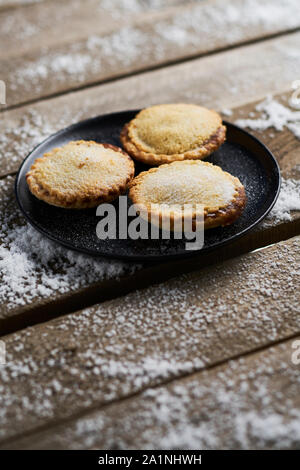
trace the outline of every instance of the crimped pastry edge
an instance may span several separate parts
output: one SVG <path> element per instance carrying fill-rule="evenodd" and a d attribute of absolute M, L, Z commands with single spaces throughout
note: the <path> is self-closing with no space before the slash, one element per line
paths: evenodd
<path fill-rule="evenodd" d="M 204 210 L 204 228 L 206 229 L 215 228 L 219 226 L 223 226 L 230 225 L 238 219 L 244 210 L 247 200 L 245 189 L 240 180 L 229 173 L 221 170 L 235 182 L 236 190 L 233 200 L 228 204 L 220 207 L 214 211 L 210 211 Z M 141 173 L 129 183 L 129 196 L 141 217 L 151 223 L 151 219 L 157 221 L 160 228 L 162 227 L 162 220 L 164 216 L 164 211 L 159 208 L 157 210 L 153 210 L 153 205 L 140 201 L 138 187 L 146 174 L 157 171 L 157 167 Z M 184 217 L 182 212 L 177 213 L 171 212 L 167 214 L 170 216 L 170 229 L 174 230 L 174 226 L 179 227 L 181 220 L 183 228 Z M 192 217 L 192 229 L 196 231 L 196 222 L 197 216 L 201 217 L 203 213 L 197 214 L 196 210 L 193 210 Z M 203 162 L 203 163 L 214 166 L 207 162 Z M 170 164 L 165 164 L 163 166 L 167 166 Z"/>
<path fill-rule="evenodd" d="M 126 151 L 131 157 L 148 165 L 159 165 L 174 162 L 172 161 L 192 160 L 203 159 L 219 148 L 223 144 L 226 139 L 226 127 L 222 124 L 211 137 L 199 147 L 193 150 L 178 154 L 169 154 L 171 155 L 149 153 L 138 149 L 134 143 L 130 139 L 128 132 L 129 126 L 132 121 L 128 122 L 130 123 L 125 124 L 121 132 L 120 137 L 121 142 Z"/>
<path fill-rule="evenodd" d="M 59 151 L 62 147 L 53 148 L 50 152 L 46 153 L 41 157 L 37 158 L 26 175 L 26 179 L 30 190 L 33 195 L 39 199 L 51 205 L 68 209 L 83 209 L 95 207 L 104 202 L 110 202 L 117 198 L 120 195 L 125 193 L 131 180 L 133 179 L 135 170 L 133 161 L 127 153 L 122 149 L 114 145 L 92 141 L 78 140 L 80 141 L 70 141 L 68 144 L 76 142 L 78 144 L 87 144 L 98 145 L 105 148 L 109 148 L 124 155 L 128 159 L 129 167 L 128 165 L 129 172 L 126 179 L 122 184 L 117 185 L 113 185 L 108 188 L 101 188 L 101 195 L 98 187 L 95 191 L 95 195 L 85 197 L 73 195 L 68 197 L 57 190 L 46 188 L 39 182 L 37 182 L 34 176 L 34 171 L 38 162 L 55 152 Z"/>

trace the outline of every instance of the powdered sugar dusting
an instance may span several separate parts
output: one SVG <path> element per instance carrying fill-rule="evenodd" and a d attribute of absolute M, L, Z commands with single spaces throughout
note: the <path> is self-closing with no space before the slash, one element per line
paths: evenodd
<path fill-rule="evenodd" d="M 265 131 L 266 129 L 273 128 L 277 131 L 281 132 L 286 128 L 290 130 L 297 138 L 300 138 L 300 111 L 296 111 L 280 103 L 271 96 L 269 96 L 264 100 L 255 106 L 255 110 L 250 113 L 249 118 L 236 120 L 235 123 L 240 126 L 259 131 Z M 275 205 L 263 224 L 268 224 L 271 219 L 274 224 L 284 221 L 292 221 L 292 211 L 300 211 L 300 180 L 295 178 L 285 178 L 283 177 L 279 196 Z M 299 172 L 300 166 L 296 165 L 293 170 L 296 175 Z M 255 117 L 256 113 L 260 113 L 260 117 Z"/>
<path fill-rule="evenodd" d="M 247 30 L 251 30 L 251 26 L 255 26 L 256 31 L 262 28 L 265 32 L 269 30 L 273 32 L 284 24 L 288 27 L 296 26 L 297 22 L 286 10 L 282 8 L 282 4 L 278 0 L 270 1 L 251 0 L 223 2 L 221 0 L 217 0 L 212 3 L 196 5 L 193 5 L 185 10 L 182 10 L 166 21 L 158 23 L 155 29 L 157 33 L 161 35 L 163 39 L 177 43 L 179 47 L 188 46 L 196 46 L 199 42 L 199 28 L 201 29 L 201 33 L 206 35 L 206 40 L 217 40 L 226 38 L 226 43 L 232 43 L 241 39 L 247 39 Z M 300 13 L 300 7 L 297 0 L 289 0 L 285 6 L 296 14 Z"/>
<path fill-rule="evenodd" d="M 5 6 L 10 6 L 22 4 L 26 5 L 27 4 L 38 3 L 46 0 L 0 0 L 0 6 L 4 5 Z"/>
<path fill-rule="evenodd" d="M 115 1 L 107 0 L 100 0 L 99 5 L 99 9 L 103 9 L 112 13 L 115 17 L 119 18 L 126 12 L 133 13 L 141 13 L 147 9 L 152 10 L 161 9 L 173 5 L 178 5 L 186 3 L 186 0 L 119 0 Z M 195 2 L 202 1 L 203 0 L 191 0 Z"/>
<path fill-rule="evenodd" d="M 103 77 L 112 73 L 118 74 L 121 66 L 126 69 L 139 58 L 144 62 L 153 48 L 151 44 L 151 35 L 136 28 L 128 26 L 106 36 L 101 36 L 91 35 L 87 40 L 71 44 L 67 52 L 64 50 L 55 52 L 48 50 L 42 55 L 34 59 L 27 60 L 25 64 L 22 60 L 19 66 L 15 61 L 15 66 L 10 72 L 10 77 L 9 88 L 15 93 L 22 88 L 22 93 L 29 92 L 34 88 L 38 92 L 45 90 L 45 83 L 48 82 L 47 89 L 59 87 L 67 81 L 72 80 L 73 85 L 89 81 L 99 74 Z M 154 50 L 154 54 L 157 58 L 161 55 L 160 48 Z M 49 84 L 49 77 L 54 78 Z M 118 69 L 115 67 L 118 63 Z"/>
<path fill-rule="evenodd" d="M 97 260 L 85 255 L 81 255 L 56 245 L 41 235 L 27 224 L 16 209 L 12 192 L 13 178 L 9 177 L 0 181 L 0 187 L 3 200 L 0 220 L 1 224 L 0 237 L 0 267 L 2 275 L 2 282 L 0 288 L 0 302 L 7 304 L 7 309 L 12 309 L 18 306 L 30 304 L 34 299 L 48 298 L 55 293 L 65 293 L 90 284 L 98 280 L 117 277 L 138 267 L 133 265 L 112 261 Z M 281 192 L 278 201 L 264 223 L 275 223 L 292 220 L 292 211 L 300 211 L 300 180 L 283 179 Z"/>
<path fill-rule="evenodd" d="M 75 112 L 66 108 L 59 114 L 59 118 L 53 122 L 45 115 L 33 108 L 26 110 L 19 121 L 5 123 L 5 115 L 4 119 L 5 126 L 1 134 L 0 145 L 0 151 L 2 163 L 2 170 L 4 174 L 15 171 L 20 163 L 32 149 L 50 135 L 58 130 L 79 120 L 82 115 L 82 111 Z"/>
<path fill-rule="evenodd" d="M 0 396 L 1 437 L 15 432 L 15 422 L 18 427 L 18 433 L 54 419 L 69 416 L 76 412 L 121 398 L 167 380 L 200 370 L 204 367 L 296 332 L 299 328 L 298 269 L 296 260 L 299 253 L 299 240 L 295 239 L 268 249 L 267 253 L 263 250 L 223 264 L 196 274 L 185 275 L 172 280 L 99 305 L 26 330 L 6 338 L 7 365 L 0 369 L 0 375 L 3 385 Z M 91 437 L 95 438 L 102 433 L 93 432 Z M 81 446 L 87 443 L 81 438 Z"/>
<path fill-rule="evenodd" d="M 6 304 L 7 310 L 30 304 L 36 299 L 45 299 L 57 294 L 63 294 L 105 279 L 116 278 L 123 274 L 131 272 L 138 266 L 114 261 L 102 260 L 68 250 L 50 241 L 44 237 L 26 223 L 15 206 L 14 199 L 12 192 L 13 178 L 9 177 L 0 181 L 0 189 L 3 200 L 0 218 L 1 227 L 0 232 L 0 268 L 1 274 L 0 297 L 1 303 Z"/>
<path fill-rule="evenodd" d="M 105 436 L 101 443 L 105 449 L 117 440 L 119 448 L 128 448 L 133 441 L 138 448 L 176 449 L 223 448 L 297 448 L 300 443 L 300 411 L 297 405 L 297 388 L 299 384 L 297 369 L 290 366 L 287 350 L 286 356 L 278 368 L 270 356 L 271 352 L 260 356 L 254 365 L 249 361 L 240 360 L 229 364 L 228 368 L 219 370 L 217 374 L 207 373 L 202 377 L 181 383 L 176 383 L 167 389 L 161 388 L 147 391 L 139 398 L 138 403 L 129 403 L 115 411 L 117 416 L 121 415 L 123 420 L 113 419 L 113 410 L 103 413 L 98 419 L 80 420 L 72 437 L 88 437 L 90 445 L 96 442 L 99 435 Z M 132 430 L 133 436 L 126 436 L 125 428 Z M 285 388 L 279 378 L 288 381 L 289 386 Z M 118 429 L 114 436 L 112 429 Z"/>
<path fill-rule="evenodd" d="M 68 46 L 68 51 L 64 47 L 60 50 L 45 49 L 42 55 L 38 55 L 34 58 L 28 56 L 26 62 L 15 60 L 12 67 L 8 61 L 5 65 L 10 77 L 8 88 L 13 91 L 10 97 L 17 99 L 17 93 L 23 100 L 25 95 L 33 96 L 37 93 L 48 93 L 63 89 L 67 80 L 69 86 L 77 86 L 84 82 L 90 82 L 96 79 L 101 79 L 124 73 L 151 63 L 157 64 L 164 60 L 172 58 L 178 58 L 178 54 L 190 54 L 201 51 L 203 47 L 203 39 L 199 32 L 199 27 L 206 38 L 204 52 L 211 45 L 224 47 L 224 36 L 229 44 L 234 43 L 239 40 L 245 40 L 245 31 L 253 25 L 256 31 L 258 24 L 266 35 L 268 31 L 281 30 L 283 22 L 286 27 L 293 27 L 297 25 L 297 12 L 300 8 L 298 0 L 288 0 L 289 5 L 282 7 L 282 3 L 276 0 L 262 3 L 257 0 L 245 0 L 242 7 L 239 1 L 233 5 L 217 0 L 214 4 L 204 5 L 200 2 L 184 10 L 166 17 L 163 21 L 158 18 L 153 22 L 145 22 L 145 26 L 135 25 L 128 25 L 106 35 L 98 35 L 93 33 L 86 39 L 74 42 Z M 250 36 L 254 35 L 253 31 Z"/>
<path fill-rule="evenodd" d="M 298 399 L 299 376 L 297 368 L 292 366 L 289 359 L 291 343 L 258 355 L 255 359 L 250 358 L 230 362 L 225 366 L 190 379 L 175 382 L 167 387 L 149 389 L 139 396 L 108 408 L 102 412 L 96 412 L 56 430 L 58 436 L 41 437 L 40 446 L 49 445 L 60 448 L 177 449 L 235 449 L 298 448 L 300 443 L 300 410 L 297 405 Z"/>
<path fill-rule="evenodd" d="M 283 131 L 285 127 L 290 130 L 297 138 L 300 138 L 300 111 L 296 111 L 289 108 L 280 103 L 268 95 L 267 99 L 257 105 L 255 110 L 262 114 L 259 118 L 253 119 L 238 119 L 235 123 L 240 126 L 255 130 L 259 130 L 263 131 L 269 128 L 273 128 L 278 131 Z"/>
<path fill-rule="evenodd" d="M 271 219 L 276 223 L 283 221 L 292 221 L 292 211 L 300 211 L 300 180 L 290 179 L 286 179 L 282 178 L 282 182 L 281 189 L 277 202 L 268 216 L 266 222 Z"/>
<path fill-rule="evenodd" d="M 74 438 L 88 446 L 99 445 L 108 448 L 118 442 L 118 448 L 130 448 L 133 444 L 139 448 L 178 449 L 197 449 L 232 448 L 236 449 L 297 448 L 300 443 L 300 410 L 297 404 L 297 391 L 299 380 L 297 368 L 291 366 L 289 359 L 290 343 L 283 348 L 271 350 L 265 354 L 260 354 L 254 362 L 252 359 L 233 361 L 225 368 L 220 368 L 213 372 L 204 374 L 194 379 L 175 383 L 167 388 L 150 389 L 141 395 L 135 403 L 131 401 L 115 409 L 111 409 L 90 419 L 81 419 L 74 427 L 68 437 L 74 446 Z M 279 367 L 271 356 L 272 352 L 277 359 L 280 352 L 283 355 Z M 126 435 L 126 429 L 131 429 L 131 435 Z"/>
<path fill-rule="evenodd" d="M 290 361 L 292 346 L 290 341 L 284 345 L 249 358 L 230 361 L 227 365 L 191 378 L 174 382 L 166 387 L 151 388 L 134 398 L 108 407 L 104 410 L 56 427 L 55 432 L 43 432 L 36 436 L 34 443 L 39 449 L 44 447 L 74 449 L 98 448 L 103 449 L 228 449 L 298 449 L 300 444 L 300 411 L 298 403 L 299 377 L 297 367 L 293 367 Z"/>

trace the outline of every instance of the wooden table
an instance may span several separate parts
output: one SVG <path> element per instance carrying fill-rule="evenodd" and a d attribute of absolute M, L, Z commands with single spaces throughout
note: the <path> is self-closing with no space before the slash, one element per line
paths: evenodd
<path fill-rule="evenodd" d="M 300 338 L 299 293 L 300 211 L 289 211 L 282 216 L 278 210 L 256 229 L 234 244 L 210 254 L 185 261 L 146 265 L 97 260 L 69 252 L 45 240 L 27 225 L 17 209 L 13 192 L 14 175 L 29 150 L 49 134 L 73 122 L 99 114 L 164 102 L 190 102 L 225 110 L 226 118 L 233 122 L 257 114 L 256 106 L 269 92 L 287 106 L 293 81 L 300 78 L 300 6 L 298 0 L 237 0 L 161 1 L 51 0 L 1 0 L 0 5 L 0 79 L 6 83 L 6 105 L 1 105 L 0 168 L 0 267 L 0 330 L 6 349 L 6 364 L 0 366 L 0 448 L 83 448 L 300 448 L 299 356 L 296 349 Z M 300 144 L 294 133 L 284 127 L 280 132 L 270 128 L 252 132 L 271 148 L 280 164 L 285 187 L 299 192 Z"/>

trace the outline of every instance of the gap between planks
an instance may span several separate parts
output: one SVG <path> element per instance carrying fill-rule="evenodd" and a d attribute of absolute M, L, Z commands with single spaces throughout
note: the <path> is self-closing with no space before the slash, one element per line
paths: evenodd
<path fill-rule="evenodd" d="M 90 307 L 96 304 L 124 296 L 133 291 L 143 289 L 151 285 L 155 285 L 186 273 L 191 272 L 235 258 L 244 254 L 250 253 L 288 239 L 300 235 L 300 218 L 294 224 L 281 224 L 275 228 L 267 229 L 263 233 L 259 232 L 251 233 L 224 248 L 214 251 L 214 253 L 176 261 L 171 261 L 167 263 L 149 263 L 150 267 L 144 266 L 143 269 L 131 275 L 123 276 L 119 279 L 106 280 L 101 282 L 101 290 L 97 282 L 76 292 L 72 292 L 65 295 L 60 295 L 57 300 L 49 300 L 34 306 L 27 306 L 18 314 L 0 320 L 0 337 L 13 333 L 28 327 L 47 322 L 52 319 L 58 318 L 75 312 L 80 309 Z"/>
<path fill-rule="evenodd" d="M 18 10 L 28 7 L 33 7 L 37 5 L 42 5 L 46 3 L 55 3 L 60 4 L 61 0 L 25 0 L 0 0 L 0 12 L 2 11 L 20 9 Z M 170 5 L 174 4 L 177 5 L 184 2 L 186 0 L 167 0 L 166 4 Z M 141 7 L 143 7 L 144 1 L 145 0 L 141 0 Z M 187 0 L 192 4 L 193 0 Z M 117 3 L 116 5 L 117 9 L 119 6 Z M 115 2 L 119 0 L 113 0 Z M 146 8 L 146 5 L 144 5 L 144 8 Z M 123 4 L 122 0 L 121 1 Z M 120 5 L 120 0 L 119 3 Z"/>
<path fill-rule="evenodd" d="M 7 82 L 7 99 L 10 110 L 13 104 L 28 103 L 43 96 L 61 96 L 57 93 L 76 89 L 89 84 L 104 83 L 106 79 L 118 78 L 128 76 L 139 70 L 153 70 L 163 64 L 177 63 L 178 59 L 197 57 L 204 57 L 206 53 L 224 50 L 228 47 L 241 44 L 251 44 L 252 40 L 259 42 L 259 38 L 266 39 L 278 35 L 289 35 L 291 31 L 297 31 L 300 26 L 297 20 L 297 12 L 291 17 L 290 12 L 286 16 L 286 11 L 277 0 L 275 19 L 271 16 L 275 7 L 272 1 L 264 5 L 263 18 L 269 18 L 265 10 L 270 11 L 269 20 L 255 22 L 253 8 L 253 0 L 241 4 L 238 0 L 234 0 L 232 7 L 236 15 L 241 16 L 243 21 L 231 22 L 232 10 L 228 11 L 225 3 L 219 0 L 212 0 L 190 5 L 177 7 L 169 13 L 163 12 L 160 24 L 156 15 L 150 14 L 148 19 L 131 26 L 135 32 L 133 38 L 125 36 L 121 41 L 124 45 L 128 39 L 128 49 L 133 50 L 124 64 L 124 50 L 114 46 L 113 36 L 105 36 L 105 47 L 98 45 L 95 50 L 83 41 L 72 42 L 72 50 L 69 45 L 54 48 L 41 52 L 37 51 L 33 53 L 14 58 L 13 67 L 9 59 L 2 61 L 3 74 L 2 79 Z M 160 29 L 164 30 L 176 26 L 176 13 L 179 18 L 187 12 L 193 16 L 194 8 L 199 16 L 199 27 L 196 32 L 191 28 L 184 25 L 187 37 L 192 34 L 191 44 L 180 41 L 174 41 L 174 32 L 170 39 L 168 35 L 159 34 Z M 80 57 L 85 64 L 83 70 L 72 69 L 72 60 L 77 62 Z M 56 58 L 61 66 L 52 70 L 51 64 Z M 43 74 L 35 74 L 35 70 L 39 65 L 43 70 Z M 69 66 L 65 70 L 63 63 L 67 54 Z M 140 47 L 139 41 L 146 42 L 147 47 Z M 290 6 L 296 8 L 294 0 L 290 0 Z M 112 52 L 107 52 L 107 40 Z M 111 60 L 111 54 L 115 58 L 112 64 Z M 218 15 L 215 21 L 215 10 Z M 139 50 L 143 52 L 142 56 Z"/>
<path fill-rule="evenodd" d="M 299 448 L 299 429 L 297 419 L 299 419 L 299 406 L 297 365 L 291 364 L 291 354 L 293 350 L 293 339 L 265 350 L 200 373 L 145 392 L 131 399 L 117 403 L 101 411 L 95 411 L 69 423 L 61 425 L 27 439 L 20 439 L 16 444 L 12 443 L 12 448 L 73 448 L 92 448 L 113 449 L 117 446 L 121 448 L 170 448 L 217 448 L 275 448 Z M 254 427 L 258 420 L 258 435 L 248 432 L 249 428 Z M 210 442 L 214 434 L 221 438 L 217 445 Z M 259 425 L 266 419 L 265 427 L 259 432 Z M 282 404 L 281 396 L 287 399 Z M 204 424 L 204 439 L 201 432 Z M 177 436 L 174 444 L 174 430 Z M 200 431 L 200 437 L 197 433 L 197 427 Z M 245 384 L 248 390 L 245 394 Z M 132 430 L 128 436 L 128 429 Z M 166 422 L 165 411 L 168 417 Z"/>
<path fill-rule="evenodd" d="M 94 412 L 102 412 L 111 407 L 118 404 L 125 403 L 133 399 L 140 397 L 144 392 L 150 388 L 154 390 L 177 382 L 184 379 L 200 378 L 202 373 L 212 371 L 233 361 L 237 361 L 243 358 L 249 358 L 257 354 L 267 351 L 271 348 L 281 345 L 287 344 L 293 340 L 300 339 L 299 332 L 298 332 L 280 340 L 274 341 L 259 347 L 232 356 L 214 363 L 196 371 L 191 373 L 184 373 L 167 380 L 164 380 L 154 385 L 149 385 L 142 388 L 136 392 L 127 395 L 123 397 L 112 400 L 102 405 L 95 405 L 80 411 L 65 419 L 56 420 L 52 424 L 51 422 L 37 427 L 33 430 L 22 432 L 6 439 L 0 440 L 0 449 L 4 450 L 9 449 L 11 444 L 16 449 L 18 446 L 18 442 L 31 437 L 35 441 L 34 437 L 39 435 L 45 431 L 50 432 L 62 426 L 66 426 L 77 420 L 84 418 Z"/>
<path fill-rule="evenodd" d="M 97 282 L 74 292 L 69 292 L 65 295 L 60 294 L 54 299 L 41 299 L 16 311 L 12 314 L 1 319 L 0 324 L 1 334 L 3 335 L 62 315 L 71 313 L 80 308 L 86 307 L 116 297 L 120 297 L 135 289 L 141 289 L 151 284 L 158 283 L 182 273 L 195 270 L 242 254 L 292 237 L 300 234 L 300 216 L 295 216 L 292 221 L 273 224 L 256 229 L 234 243 L 215 252 L 202 255 L 189 259 L 166 263 L 145 265 L 142 269 L 133 274 L 121 277 L 119 280 L 115 279 Z M 285 176 L 292 175 L 297 161 L 295 152 L 298 147 L 298 142 L 296 138 L 291 138 L 289 131 L 284 131 L 275 137 L 269 137 L 267 130 L 263 135 L 263 140 L 266 145 L 270 145 L 272 150 L 274 151 Z M 254 109 L 255 103 L 235 109 L 233 117 L 242 117 Z M 259 137 L 259 132 L 253 133 Z"/>
<path fill-rule="evenodd" d="M 76 313 L 4 338 L 7 349 L 7 369 L 0 370 L 3 379 L 1 400 L 3 440 L 52 422 L 71 417 L 83 409 L 88 410 L 108 403 L 169 380 L 203 370 L 234 357 L 238 357 L 293 337 L 299 333 L 299 292 L 297 288 L 297 264 L 300 253 L 300 236 L 261 252 L 246 255 L 238 259 L 169 281 L 164 285 L 147 289 L 146 295 L 142 292 L 133 293 L 125 298 L 112 301 Z M 59 382 L 61 393 L 46 393 L 54 379 Z M 48 403 L 47 414 L 42 413 L 40 408 L 46 398 Z M 75 391 L 71 394 L 63 393 L 65 388 Z M 26 398 L 30 400 L 30 407 L 26 406 Z M 84 395 L 85 401 L 77 400 Z"/>
<path fill-rule="evenodd" d="M 57 98 L 76 92 L 88 90 L 102 85 L 111 84 L 123 79 L 141 76 L 146 73 L 162 70 L 170 66 L 174 66 L 184 64 L 193 61 L 227 52 L 260 43 L 262 44 L 267 41 L 283 37 L 288 37 L 300 31 L 300 28 L 295 28 L 285 32 L 281 32 L 267 35 L 251 40 L 242 41 L 233 45 L 218 48 L 212 51 L 198 54 L 194 54 L 154 65 L 142 67 L 137 70 L 122 74 L 114 74 L 110 77 L 105 79 L 88 82 L 80 86 L 76 86 L 53 93 L 47 94 L 26 101 L 21 101 L 15 104 L 6 106 L 0 105 L 0 113 L 8 111 L 16 110 L 20 108 L 33 105 L 51 99 Z"/>
<path fill-rule="evenodd" d="M 17 170 L 25 155 L 46 137 L 64 127 L 82 119 L 110 112 L 143 107 L 159 103 L 177 101 L 197 103 L 220 110 L 233 107 L 262 98 L 268 93 L 279 93 L 288 88 L 295 79 L 300 62 L 291 57 L 291 49 L 300 42 L 300 34 L 290 37 L 268 42 L 263 45 L 245 47 L 242 55 L 239 49 L 151 72 L 96 87 L 40 102 L 34 105 L 2 113 L 2 137 L 0 141 L 0 152 L 2 156 L 0 164 L 0 174 L 7 174 Z"/>
<path fill-rule="evenodd" d="M 15 1 L 5 1 L 1 3 L 0 4 L 0 12 L 7 12 L 17 9 L 29 7 L 35 4 L 36 3 L 35 0 L 32 0 L 28 2 L 24 2 L 21 0 L 17 0 Z M 49 2 L 49 0 L 38 0 L 41 2 Z"/>

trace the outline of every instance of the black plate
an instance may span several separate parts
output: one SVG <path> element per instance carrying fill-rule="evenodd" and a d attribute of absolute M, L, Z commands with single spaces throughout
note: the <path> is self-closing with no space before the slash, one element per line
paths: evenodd
<path fill-rule="evenodd" d="M 15 189 L 18 203 L 25 216 L 34 227 L 49 238 L 71 249 L 94 255 L 131 260 L 159 260 L 166 258 L 184 257 L 194 255 L 195 251 L 185 251 L 185 240 L 99 240 L 96 235 L 96 226 L 100 219 L 95 214 L 95 209 L 83 210 L 68 210 L 54 207 L 40 201 L 31 194 L 26 183 L 25 176 L 35 159 L 54 147 L 63 145 L 71 140 L 93 140 L 121 146 L 119 136 L 122 126 L 133 118 L 139 110 L 134 110 L 104 115 L 83 121 L 69 127 L 49 137 L 32 151 L 23 162 L 17 175 Z M 205 231 L 205 242 L 201 252 L 206 252 L 229 243 L 247 232 L 261 221 L 267 214 L 273 206 L 278 196 L 280 187 L 280 172 L 277 162 L 269 150 L 257 139 L 245 131 L 232 124 L 225 122 L 227 129 L 227 140 L 218 151 L 214 152 L 207 160 L 220 166 L 225 170 L 238 177 L 245 186 L 248 200 L 243 215 L 231 226 L 217 228 Z M 136 174 L 148 168 L 140 164 L 136 164 Z"/>

